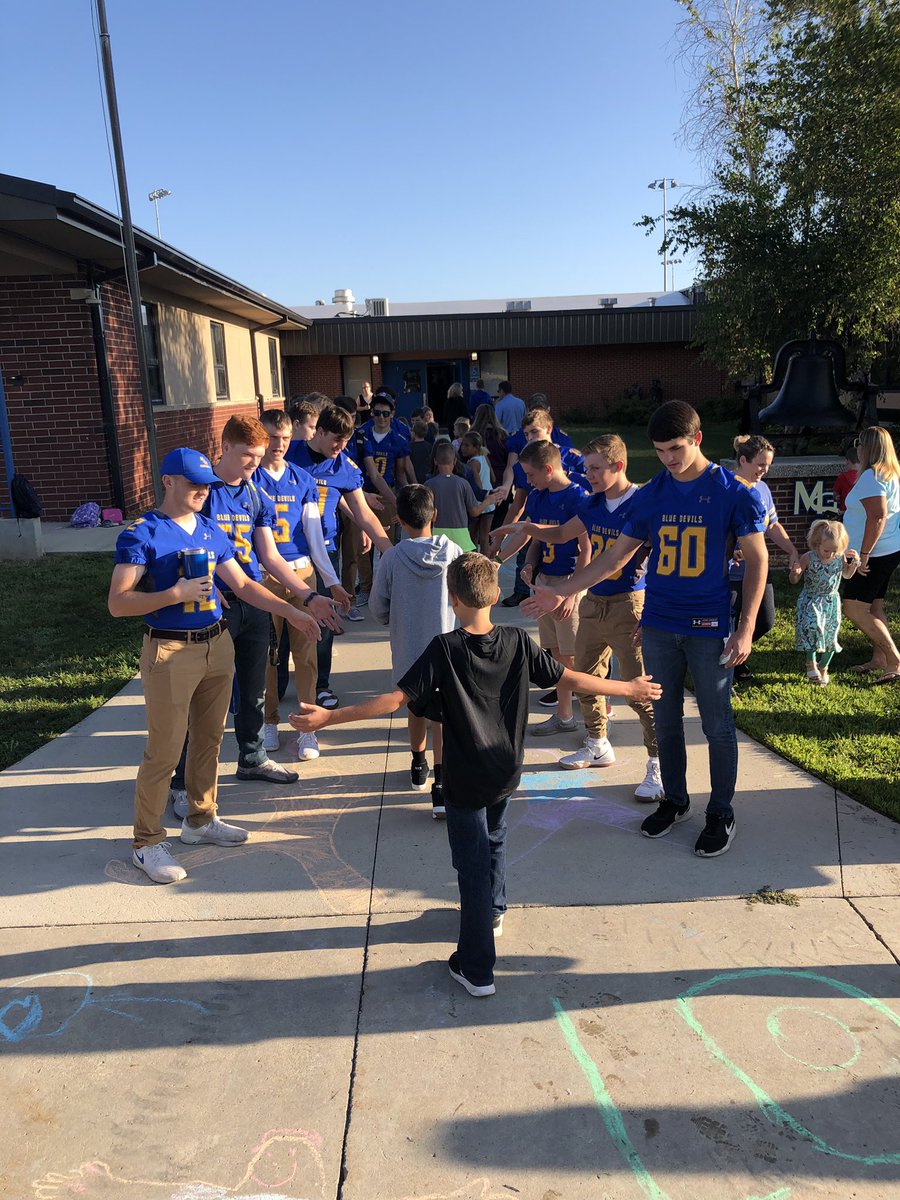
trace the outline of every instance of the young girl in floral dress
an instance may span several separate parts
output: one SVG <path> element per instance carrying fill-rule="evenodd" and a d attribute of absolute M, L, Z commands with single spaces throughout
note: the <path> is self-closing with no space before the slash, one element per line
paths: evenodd
<path fill-rule="evenodd" d="M 828 670 L 833 655 L 841 649 L 837 639 L 842 617 L 838 588 L 842 578 L 850 578 L 857 570 L 860 555 L 854 550 L 848 550 L 848 535 L 841 522 L 830 520 L 816 520 L 810 527 L 807 538 L 808 551 L 790 571 L 789 579 L 794 584 L 804 578 L 803 587 L 798 598 L 796 621 L 796 648 L 804 653 L 807 679 L 814 685 L 825 686 L 830 682 Z"/>

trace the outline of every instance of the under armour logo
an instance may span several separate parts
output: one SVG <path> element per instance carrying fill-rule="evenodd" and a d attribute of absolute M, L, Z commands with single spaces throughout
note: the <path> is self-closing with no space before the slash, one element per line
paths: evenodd
<path fill-rule="evenodd" d="M 202 536 L 203 540 L 211 540 L 211 536 L 208 532 L 204 532 Z"/>
<path fill-rule="evenodd" d="M 700 503 L 711 503 L 712 496 L 707 495 L 698 497 Z"/>

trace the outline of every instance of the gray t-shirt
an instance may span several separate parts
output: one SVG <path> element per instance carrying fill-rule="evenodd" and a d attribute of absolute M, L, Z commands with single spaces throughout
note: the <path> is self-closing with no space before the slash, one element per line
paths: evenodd
<path fill-rule="evenodd" d="M 428 479 L 426 485 L 433 493 L 437 511 L 434 526 L 441 529 L 467 529 L 469 522 L 468 508 L 475 508 L 479 504 L 468 481 L 458 475 L 435 475 Z"/>

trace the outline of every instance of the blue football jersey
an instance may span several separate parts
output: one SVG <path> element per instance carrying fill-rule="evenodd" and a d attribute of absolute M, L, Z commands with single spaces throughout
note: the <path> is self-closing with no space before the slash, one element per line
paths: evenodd
<path fill-rule="evenodd" d="M 562 450 L 561 455 L 561 462 L 562 468 L 573 483 L 577 484 L 581 489 L 584 495 L 592 495 L 591 486 L 586 477 L 584 460 L 582 456 L 574 451 Z M 523 489 L 527 494 L 533 490 L 527 480 L 523 466 L 520 461 L 513 466 L 513 482 L 515 488 Z"/>
<path fill-rule="evenodd" d="M 319 513 L 322 521 L 326 549 L 334 550 L 338 531 L 337 507 L 343 494 L 363 488 L 363 475 L 356 463 L 342 450 L 335 459 L 326 458 L 316 461 L 306 442 L 296 442 L 290 446 L 291 461 L 311 476 L 317 489 Z"/>
<path fill-rule="evenodd" d="M 601 553 L 618 538 L 627 519 L 632 503 L 639 492 L 635 492 L 610 511 L 605 494 L 596 494 L 587 499 L 579 515 L 590 538 L 593 557 Z M 644 589 L 646 582 L 643 551 L 639 547 L 625 565 L 613 575 L 590 588 L 590 592 L 599 596 L 608 596 Z"/>
<path fill-rule="evenodd" d="M 580 515 L 586 499 L 584 493 L 577 484 L 573 483 L 555 493 L 549 489 L 532 490 L 528 496 L 525 508 L 526 518 L 536 524 L 558 526 L 566 524 L 572 517 Z M 578 538 L 563 543 L 554 545 L 541 542 L 542 552 L 539 570 L 547 575 L 568 575 L 575 571 L 578 552 Z"/>
<path fill-rule="evenodd" d="M 266 526 L 274 530 L 276 519 L 274 503 L 253 483 L 244 481 L 237 485 L 230 485 L 220 481 L 211 486 L 209 495 L 203 507 L 204 514 L 212 518 L 233 545 L 235 559 L 250 579 L 258 582 L 262 581 L 263 573 L 253 545 L 253 534 L 256 528 Z"/>
<path fill-rule="evenodd" d="M 115 562 L 146 567 L 142 582 L 146 580 L 149 591 L 163 591 L 173 586 L 183 574 L 182 551 L 196 548 L 207 549 L 211 573 L 219 563 L 234 559 L 234 549 L 216 523 L 201 515 L 197 515 L 195 529 L 191 533 L 181 525 L 155 509 L 139 518 L 120 533 L 116 541 Z M 222 612 L 217 592 L 214 588 L 211 597 L 205 601 L 168 605 L 143 617 L 148 625 L 159 629 L 188 630 L 204 628 L 220 620 Z"/>
<path fill-rule="evenodd" d="M 274 504 L 276 516 L 273 532 L 279 551 L 287 562 L 309 556 L 309 547 L 302 523 L 303 505 L 310 503 L 319 506 L 318 490 L 310 475 L 291 463 L 287 463 L 283 473 L 278 480 L 268 471 L 261 467 L 256 470 L 253 479 L 256 484 Z"/>
<path fill-rule="evenodd" d="M 676 482 L 668 471 L 663 471 L 642 487 L 633 499 L 621 534 L 650 544 L 646 596 L 642 624 L 674 632 L 722 638 L 730 633 L 730 592 L 728 584 L 728 563 L 736 538 L 765 531 L 765 510 L 756 492 L 738 483 L 730 472 L 711 463 L 696 480 L 686 483 Z"/>
<path fill-rule="evenodd" d="M 527 438 L 521 429 L 508 436 L 505 445 L 508 453 L 520 454 L 527 443 Z M 561 430 L 554 424 L 549 439 L 562 451 L 573 449 L 574 444 L 572 438 Z"/>
<path fill-rule="evenodd" d="M 370 420 L 363 425 L 364 439 L 364 456 L 372 456 L 377 470 L 389 487 L 393 487 L 396 481 L 396 462 L 398 458 L 407 457 L 410 451 L 410 444 L 404 433 L 393 423 L 387 434 L 379 442 L 374 438 L 374 421 Z M 374 485 L 366 478 L 366 489 L 372 489 Z"/>

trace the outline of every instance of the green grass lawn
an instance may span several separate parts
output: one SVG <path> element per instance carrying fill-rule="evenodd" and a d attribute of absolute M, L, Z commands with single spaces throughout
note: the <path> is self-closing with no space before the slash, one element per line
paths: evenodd
<path fill-rule="evenodd" d="M 647 437 L 645 426 L 617 426 L 613 424 L 572 425 L 563 421 L 563 428 L 572 437 L 576 447 L 581 448 L 594 437 L 604 433 L 618 433 L 624 440 L 629 453 L 628 477 L 637 483 L 645 483 L 661 469 L 657 456 Z M 707 457 L 714 461 L 733 456 L 733 440 L 737 432 L 737 421 L 731 422 L 703 424 L 703 450 Z"/>
<path fill-rule="evenodd" d="M 739 686 L 734 706 L 736 722 L 741 729 L 765 745 L 872 808 L 900 821 L 900 759 L 897 736 L 900 729 L 900 684 L 876 687 L 869 677 L 849 674 L 848 667 L 869 659 L 870 643 L 845 620 L 839 637 L 843 650 L 831 664 L 831 683 L 826 689 L 810 685 L 805 678 L 803 656 L 794 649 L 794 614 L 798 589 L 789 585 L 785 574 L 775 576 L 777 623 L 772 632 L 758 643 L 749 662 L 755 680 Z M 895 581 L 887 597 L 886 608 L 895 640 L 900 634 L 896 617 L 900 600 L 900 581 Z"/>
<path fill-rule="evenodd" d="M 55 555 L 33 563 L 0 561 L 0 593 L 5 598 L 0 610 L 0 769 L 7 767 L 76 724 L 118 691 L 136 672 L 140 653 L 141 621 L 112 619 L 105 604 L 114 557 L 109 554 Z"/>

